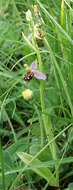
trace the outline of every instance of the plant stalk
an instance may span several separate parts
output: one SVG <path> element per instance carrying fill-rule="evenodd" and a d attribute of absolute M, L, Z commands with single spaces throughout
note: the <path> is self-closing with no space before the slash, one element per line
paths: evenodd
<path fill-rule="evenodd" d="M 4 169 L 4 165 L 3 152 L 2 146 L 1 137 L 0 138 L 0 152 L 1 164 L 2 176 L 2 180 L 3 190 L 5 190 L 5 180 Z"/>
<path fill-rule="evenodd" d="M 45 82 L 41 80 L 40 83 L 40 98 L 41 106 L 42 114 L 42 118 L 44 126 L 44 127 L 48 141 L 48 142 L 52 140 L 54 137 L 54 133 L 53 135 L 51 120 L 48 114 L 47 116 L 46 114 L 45 99 L 45 93 L 44 95 L 45 91 Z M 49 147 L 50 147 L 50 151 L 53 159 L 56 160 L 57 160 L 56 145 L 55 141 L 52 142 L 54 143 L 51 143 Z M 43 64 L 41 58 L 41 57 L 38 46 L 37 47 L 37 53 L 36 51 L 37 55 L 37 56 L 39 64 L 39 70 L 43 72 Z M 59 176 L 57 168 L 56 170 L 56 165 L 55 167 L 56 179 L 58 185 L 59 183 Z"/>
<path fill-rule="evenodd" d="M 62 0 L 61 5 L 61 25 L 63 28 L 64 24 L 64 0 Z"/>

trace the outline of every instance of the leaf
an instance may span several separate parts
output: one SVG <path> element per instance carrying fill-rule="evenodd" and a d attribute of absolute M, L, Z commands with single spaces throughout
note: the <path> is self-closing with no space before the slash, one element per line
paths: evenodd
<path fill-rule="evenodd" d="M 69 187 L 63 190 L 73 190 L 73 183 L 71 183 L 67 186 Z"/>
<path fill-rule="evenodd" d="M 33 159 L 35 158 L 31 155 L 23 152 L 18 152 L 17 154 L 20 159 L 28 166 L 31 166 L 32 163 L 32 171 L 39 175 L 46 180 L 49 184 L 49 185 L 54 186 L 56 186 L 56 180 L 54 176 L 50 170 L 49 169 L 49 168 L 44 169 L 46 168 L 36 168 L 34 167 L 33 169 L 33 165 L 35 164 L 39 164 L 42 162 L 38 159 Z"/>

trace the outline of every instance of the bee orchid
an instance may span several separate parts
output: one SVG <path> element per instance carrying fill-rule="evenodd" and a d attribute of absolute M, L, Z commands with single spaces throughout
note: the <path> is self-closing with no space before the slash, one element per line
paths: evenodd
<path fill-rule="evenodd" d="M 27 81 L 29 81 L 34 77 L 39 80 L 46 80 L 46 75 L 38 70 L 37 69 L 37 64 L 34 60 L 34 63 L 33 61 L 31 65 L 29 68 L 27 64 L 24 65 L 26 69 L 27 72 L 25 76 L 24 75 L 24 80 Z"/>

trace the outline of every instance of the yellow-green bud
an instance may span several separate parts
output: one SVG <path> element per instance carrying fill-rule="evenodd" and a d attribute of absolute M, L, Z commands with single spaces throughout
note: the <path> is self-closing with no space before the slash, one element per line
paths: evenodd
<path fill-rule="evenodd" d="M 28 89 L 27 89 L 23 91 L 22 94 L 22 95 L 25 100 L 29 100 L 32 99 L 33 94 L 32 90 Z"/>

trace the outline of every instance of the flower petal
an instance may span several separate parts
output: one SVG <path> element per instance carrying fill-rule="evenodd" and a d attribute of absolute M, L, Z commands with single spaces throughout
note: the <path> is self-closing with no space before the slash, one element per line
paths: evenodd
<path fill-rule="evenodd" d="M 33 61 L 30 67 L 32 71 L 33 70 L 36 70 L 37 68 L 37 62 L 35 61 Z"/>
<path fill-rule="evenodd" d="M 47 78 L 45 74 L 37 70 L 32 70 L 33 73 L 35 78 L 39 79 L 40 80 L 46 80 L 46 78 Z"/>

